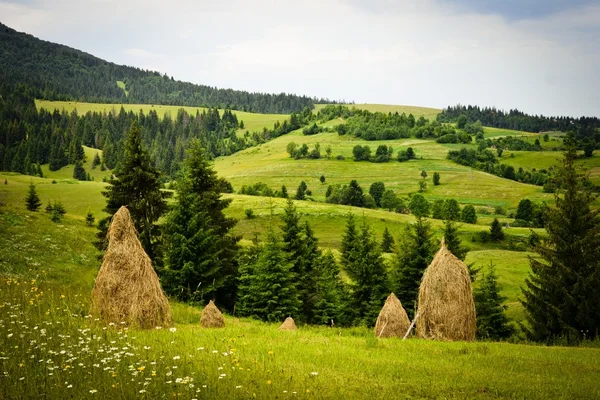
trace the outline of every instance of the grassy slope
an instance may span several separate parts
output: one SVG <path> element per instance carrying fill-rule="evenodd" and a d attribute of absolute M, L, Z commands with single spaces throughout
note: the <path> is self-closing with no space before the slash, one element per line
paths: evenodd
<path fill-rule="evenodd" d="M 138 104 L 110 104 L 56 101 L 36 100 L 36 105 L 38 109 L 45 109 L 53 111 L 55 109 L 64 110 L 71 112 L 76 109 L 78 113 L 83 115 L 89 111 L 94 112 L 119 112 L 122 106 L 127 112 L 132 111 L 136 113 L 142 110 L 146 115 L 150 110 L 155 110 L 161 119 L 168 112 L 172 118 L 175 118 L 179 109 L 183 108 L 190 114 L 195 115 L 197 111 L 201 113 L 207 108 L 196 107 Z M 238 111 L 234 111 L 240 121 L 244 121 L 245 129 L 240 131 L 260 131 L 265 127 L 271 129 L 276 121 L 282 122 L 290 116 L 279 114 L 261 114 Z"/>
<path fill-rule="evenodd" d="M 429 187 L 425 195 L 429 199 L 447 198 L 452 197 L 465 204 L 493 206 L 500 205 L 510 208 L 516 208 L 520 199 L 527 198 L 534 200 L 551 200 L 552 196 L 543 193 L 541 187 L 517 183 L 459 165 L 446 159 L 447 150 L 460 148 L 465 145 L 439 144 L 432 140 L 423 140 L 411 139 L 369 142 L 326 132 L 311 136 L 304 136 L 299 130 L 255 148 L 251 148 L 227 157 L 216 159 L 215 166 L 220 175 L 228 179 L 238 191 L 242 186 L 262 181 L 274 189 L 278 189 L 285 184 L 290 192 L 294 192 L 301 180 L 306 181 L 316 199 L 324 200 L 327 184 L 347 183 L 356 178 L 366 192 L 374 181 L 383 181 L 387 188 L 395 190 L 398 194 L 407 195 L 417 191 L 421 170 L 426 170 L 430 178 L 435 171 L 441 174 L 441 186 L 433 186 L 428 178 Z M 373 154 L 379 144 L 391 145 L 396 153 L 400 150 L 412 146 L 419 159 L 402 163 L 392 161 L 385 163 L 356 162 L 352 160 L 352 148 L 357 144 L 370 146 Z M 310 147 L 320 142 L 322 156 L 328 144 L 332 149 L 332 159 L 306 160 L 295 160 L 290 158 L 286 151 L 286 145 L 292 141 L 300 144 L 307 143 Z M 326 185 L 320 185 L 319 178 L 323 174 L 326 178 Z M 338 155 L 343 155 L 346 159 L 341 161 L 334 158 Z M 334 125 L 338 121 L 332 121 L 326 125 Z"/>
<path fill-rule="evenodd" d="M 94 229 L 68 217 L 61 226 L 51 223 L 45 215 L 26 213 L 18 204 L 0 207 L 0 247 L 11 251 L 0 253 L 0 369 L 5 373 L 0 378 L 0 398 L 31 398 L 43 395 L 48 398 L 130 398 L 134 397 L 221 398 L 280 398 L 284 397 L 361 398 L 374 395 L 381 398 L 431 398 L 592 398 L 600 396 L 599 349 L 547 347 L 494 343 L 448 343 L 417 340 L 374 339 L 371 331 L 363 328 L 341 329 L 302 327 L 296 332 L 278 332 L 276 324 L 259 323 L 248 319 L 226 318 L 227 328 L 220 330 L 204 330 L 199 327 L 199 309 L 172 302 L 176 330 L 124 331 L 92 323 L 86 318 L 90 303 L 90 291 L 98 264 L 95 249 L 90 245 Z"/>

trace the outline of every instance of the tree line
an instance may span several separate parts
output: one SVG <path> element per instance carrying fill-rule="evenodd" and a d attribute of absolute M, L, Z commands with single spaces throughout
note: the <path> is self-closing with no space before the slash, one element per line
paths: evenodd
<path fill-rule="evenodd" d="M 174 117 L 167 113 L 161 120 L 155 110 L 145 113 L 126 112 L 123 107 L 117 112 L 102 113 L 89 112 L 82 116 L 75 112 L 37 110 L 34 101 L 35 90 L 25 85 L 20 85 L 13 90 L 0 85 L 0 170 L 42 176 L 40 164 L 48 164 L 51 171 L 57 170 L 69 164 L 74 164 L 77 173 L 75 178 L 85 180 L 89 171 L 83 171 L 84 154 L 83 145 L 103 150 L 100 169 L 114 169 L 122 162 L 125 135 L 134 120 L 137 124 L 145 146 L 149 149 L 153 163 L 164 173 L 163 178 L 174 178 L 178 172 L 188 143 L 195 138 L 201 141 L 211 157 L 228 155 L 271 139 L 306 125 L 314 118 L 310 109 L 306 108 L 300 112 L 291 114 L 289 121 L 277 122 L 271 130 L 266 128 L 261 132 L 247 132 L 241 138 L 237 133 L 242 123 L 229 108 L 222 111 L 212 108 L 192 115 L 181 108 Z"/>
<path fill-rule="evenodd" d="M 22 82 L 35 89 L 35 97 L 50 100 L 71 100 L 104 103 L 155 104 L 227 108 L 253 112 L 289 114 L 307 107 L 313 108 L 315 103 L 330 103 L 334 101 L 284 93 L 272 94 L 225 89 L 179 81 L 158 72 L 114 64 L 75 49 L 38 39 L 28 34 L 18 32 L 0 23 L 0 51 L 4 55 L 0 60 L 0 81 L 13 87 Z M 117 81 L 124 82 L 125 89 L 118 87 Z"/>

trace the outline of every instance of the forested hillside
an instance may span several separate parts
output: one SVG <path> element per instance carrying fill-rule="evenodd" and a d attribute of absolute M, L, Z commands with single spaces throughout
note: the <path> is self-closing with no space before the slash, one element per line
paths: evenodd
<path fill-rule="evenodd" d="M 0 82 L 5 85 L 13 86 L 17 83 L 25 83 L 37 89 L 36 97 L 51 100 L 72 100 L 109 103 L 137 103 L 226 108 L 265 113 L 289 113 L 301 110 L 305 107 L 313 107 L 315 102 L 330 102 L 324 99 L 319 99 L 282 93 L 278 94 L 254 93 L 229 89 L 224 89 L 178 81 L 161 73 L 111 63 L 84 52 L 61 45 L 38 39 L 31 35 L 18 32 L 0 23 Z M 123 88 L 118 86 L 117 82 L 122 82 Z"/>
<path fill-rule="evenodd" d="M 478 120 L 484 126 L 532 132 L 556 131 L 560 131 L 564 132 L 575 127 L 577 131 L 578 140 L 593 139 L 598 143 L 600 140 L 600 134 L 596 130 L 600 125 L 600 120 L 596 117 L 580 117 L 558 116 L 530 115 L 513 108 L 508 112 L 492 107 L 482 107 L 470 105 L 466 106 L 460 105 L 446 107 L 437 117 L 438 122 L 457 122 L 460 129 L 467 123 L 474 123 Z"/>

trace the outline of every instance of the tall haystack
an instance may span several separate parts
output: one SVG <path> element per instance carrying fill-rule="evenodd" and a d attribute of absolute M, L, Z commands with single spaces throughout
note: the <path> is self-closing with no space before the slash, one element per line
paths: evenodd
<path fill-rule="evenodd" d="M 476 315 L 469 272 L 467 266 L 447 249 L 443 241 L 441 247 L 424 273 L 419 290 L 418 303 L 417 335 L 422 338 L 445 340 L 475 341 L 476 325 Z"/>
<path fill-rule="evenodd" d="M 294 331 L 298 330 L 294 321 L 291 317 L 287 317 L 277 330 Z"/>
<path fill-rule="evenodd" d="M 172 321 L 170 306 L 149 258 L 142 247 L 129 212 L 126 207 L 121 207 L 113 217 L 108 233 L 109 244 L 103 259 L 102 265 L 98 273 L 92 293 L 92 314 L 100 318 L 103 322 L 119 324 L 123 322 L 130 326 L 145 328 L 165 327 L 171 325 Z"/>
<path fill-rule="evenodd" d="M 207 328 L 221 328 L 225 327 L 225 321 L 223 315 L 211 299 L 208 304 L 202 311 L 201 318 L 200 322 L 202 327 Z"/>
<path fill-rule="evenodd" d="M 377 319 L 374 331 L 376 337 L 404 337 L 410 325 L 410 321 L 407 314 L 398 298 L 396 297 L 394 293 L 391 293 L 386 300 L 381 310 Z"/>

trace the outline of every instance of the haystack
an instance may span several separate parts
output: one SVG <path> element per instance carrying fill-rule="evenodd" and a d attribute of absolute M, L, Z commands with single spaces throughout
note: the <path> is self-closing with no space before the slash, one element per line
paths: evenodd
<path fill-rule="evenodd" d="M 381 310 L 377 319 L 374 331 L 376 337 L 404 337 L 410 325 L 410 321 L 401 303 L 394 293 L 391 293 L 388 297 Z"/>
<path fill-rule="evenodd" d="M 476 326 L 476 316 L 470 277 L 467 266 L 447 249 L 443 241 L 441 247 L 424 273 L 419 290 L 418 303 L 417 335 L 422 338 L 445 340 L 453 340 L 470 341 L 475 340 Z"/>
<path fill-rule="evenodd" d="M 294 321 L 291 317 L 287 317 L 277 330 L 296 331 L 297 329 L 296 325 Z"/>
<path fill-rule="evenodd" d="M 200 322 L 202 327 L 207 328 L 221 328 L 225 327 L 225 321 L 223 315 L 211 299 L 208 304 L 202 311 L 201 318 Z"/>
<path fill-rule="evenodd" d="M 154 328 L 158 326 L 164 327 L 171 325 L 172 321 L 170 306 L 149 258 L 142 247 L 129 212 L 126 207 L 121 207 L 113 217 L 108 233 L 109 244 L 103 259 L 102 265 L 98 273 L 92 293 L 92 313 L 106 323 L 120 324 L 124 321 L 127 325 L 142 328 Z"/>

